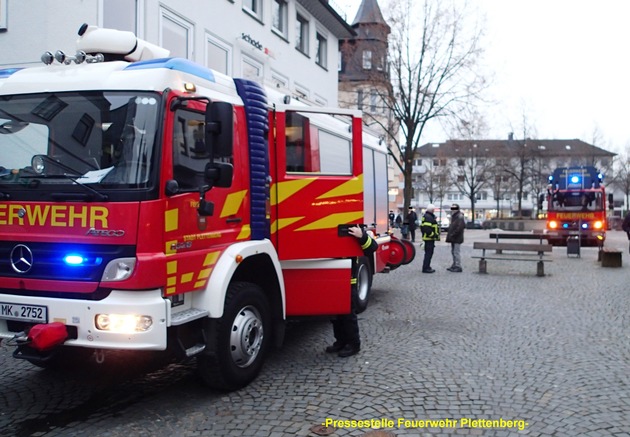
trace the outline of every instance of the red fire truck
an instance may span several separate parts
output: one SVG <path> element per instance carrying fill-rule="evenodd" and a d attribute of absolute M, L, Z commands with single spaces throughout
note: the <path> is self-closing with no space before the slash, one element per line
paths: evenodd
<path fill-rule="evenodd" d="M 79 31 L 76 55 L 44 53 L 41 67 L 0 70 L 0 338 L 16 345 L 14 356 L 47 368 L 77 350 L 89 351 L 101 363 L 110 351 L 166 351 L 197 359 L 200 376 L 209 386 L 230 389 L 242 388 L 258 375 L 270 345 L 282 343 L 286 319 L 298 316 L 322 316 L 349 313 L 353 297 L 359 310 L 366 308 L 373 273 L 387 271 L 409 261 L 408 245 L 388 234 L 386 149 L 377 138 L 363 133 L 358 111 L 309 107 L 247 80 L 233 79 L 184 59 L 168 58 L 168 52 L 124 32 L 84 25 Z M 347 230 L 353 223 L 368 227 L 380 245 L 375 255 L 368 258 Z"/>
<path fill-rule="evenodd" d="M 550 243 L 556 245 L 567 245 L 567 239 L 571 237 L 579 239 L 582 245 L 602 245 L 606 235 L 606 195 L 603 183 L 603 175 L 592 166 L 557 168 L 549 178 L 547 197 L 547 218 L 546 233 L 550 238 Z"/>

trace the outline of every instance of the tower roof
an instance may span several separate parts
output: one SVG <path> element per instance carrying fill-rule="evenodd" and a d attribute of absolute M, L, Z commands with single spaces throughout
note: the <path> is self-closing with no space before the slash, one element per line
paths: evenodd
<path fill-rule="evenodd" d="M 354 27 L 360 24 L 382 24 L 387 26 L 387 24 L 383 17 L 382 13 L 378 4 L 377 0 L 363 0 L 360 6 L 351 27 Z"/>

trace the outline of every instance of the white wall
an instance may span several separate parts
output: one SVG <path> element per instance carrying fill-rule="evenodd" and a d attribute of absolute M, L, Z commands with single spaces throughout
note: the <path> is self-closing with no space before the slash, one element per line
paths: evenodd
<path fill-rule="evenodd" d="M 250 58 L 263 66 L 265 84 L 271 84 L 274 73 L 287 78 L 289 91 L 301 90 L 307 92 L 310 101 L 321 101 L 328 106 L 337 106 L 337 54 L 338 40 L 293 0 L 288 0 L 288 34 L 286 40 L 272 31 L 271 1 L 263 1 L 262 21 L 254 19 L 242 10 L 242 0 L 138 0 L 139 24 L 138 35 L 149 42 L 160 45 L 161 36 L 161 17 L 164 11 L 191 25 L 192 33 L 192 49 L 190 59 L 206 66 L 206 40 L 208 34 L 220 40 L 232 51 L 231 76 L 244 77 L 242 58 Z M 0 32 L 0 68 L 21 67 L 40 63 L 40 55 L 46 51 L 54 52 L 59 49 L 74 54 L 78 28 L 84 23 L 102 25 L 102 9 L 108 0 L 8 0 L 8 30 Z M 305 56 L 295 49 L 295 17 L 298 7 L 301 14 L 310 19 L 309 57 Z M 322 68 L 315 63 L 316 29 L 328 36 L 328 69 Z M 256 47 L 243 39 L 243 34 L 248 35 L 260 48 Z"/>

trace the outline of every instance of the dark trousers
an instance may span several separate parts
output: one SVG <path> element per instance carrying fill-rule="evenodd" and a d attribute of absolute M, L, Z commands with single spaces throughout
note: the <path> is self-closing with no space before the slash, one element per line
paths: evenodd
<path fill-rule="evenodd" d="M 335 342 L 341 345 L 349 344 L 350 345 L 360 347 L 360 341 L 358 321 L 357 315 L 353 310 L 350 314 L 338 315 L 332 320 L 334 337 L 335 337 Z"/>
<path fill-rule="evenodd" d="M 423 261 L 423 265 L 422 269 L 425 270 L 430 270 L 431 268 L 431 261 L 433 256 L 435 245 L 435 241 L 429 240 L 425 240 L 424 243 L 425 252 Z"/>
<path fill-rule="evenodd" d="M 411 241 L 414 242 L 415 242 L 415 228 L 411 226 L 409 228 L 409 232 L 411 237 Z"/>

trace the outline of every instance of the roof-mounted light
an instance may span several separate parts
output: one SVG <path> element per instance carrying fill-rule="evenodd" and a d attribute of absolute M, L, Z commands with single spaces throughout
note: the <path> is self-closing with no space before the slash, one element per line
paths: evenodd
<path fill-rule="evenodd" d="M 57 50 L 54 55 L 48 51 L 44 53 L 41 57 L 42 62 L 47 65 L 52 64 L 55 60 L 60 63 L 65 65 L 69 65 L 73 62 L 76 64 L 80 64 L 84 62 L 91 63 L 104 62 L 104 55 L 100 53 L 93 55 L 87 55 L 84 51 L 80 50 L 76 52 L 74 56 L 69 55 L 65 54 L 62 50 Z"/>

